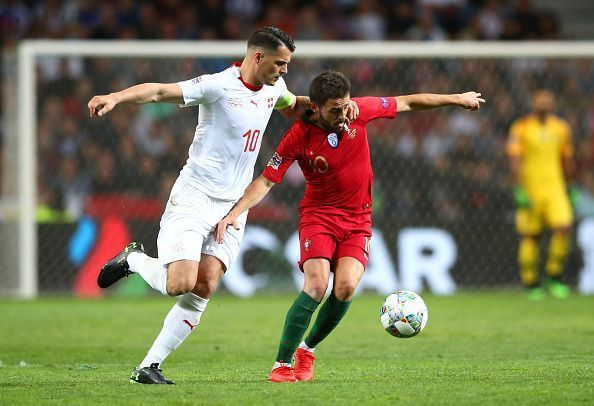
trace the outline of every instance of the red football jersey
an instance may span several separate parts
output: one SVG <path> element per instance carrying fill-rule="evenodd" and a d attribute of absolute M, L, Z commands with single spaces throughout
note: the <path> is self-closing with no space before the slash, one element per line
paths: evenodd
<path fill-rule="evenodd" d="M 304 197 L 299 205 L 301 215 L 322 209 L 326 212 L 339 214 L 348 213 L 362 214 L 371 212 L 371 191 L 373 180 L 366 126 L 370 121 L 380 118 L 395 118 L 397 111 L 396 101 L 394 97 L 363 97 L 353 99 L 359 107 L 359 115 L 355 121 L 349 124 L 349 129 L 338 134 L 329 132 L 315 125 L 301 119 L 297 120 L 283 138 L 263 173 L 266 178 L 275 183 L 280 183 L 286 171 L 296 159 L 306 179 L 306 188 Z"/>

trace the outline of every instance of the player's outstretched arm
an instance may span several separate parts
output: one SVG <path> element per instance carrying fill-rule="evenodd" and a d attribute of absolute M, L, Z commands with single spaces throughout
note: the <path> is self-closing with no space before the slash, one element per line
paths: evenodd
<path fill-rule="evenodd" d="M 217 225 L 215 232 L 215 239 L 219 244 L 223 242 L 225 232 L 228 226 L 232 226 L 236 229 L 239 229 L 239 224 L 237 223 L 237 219 L 244 211 L 248 210 L 259 203 L 275 184 L 275 183 L 271 181 L 262 175 L 259 176 L 259 177 L 250 183 L 243 195 L 230 211 Z"/>
<path fill-rule="evenodd" d="M 133 103 L 140 104 L 160 102 L 183 103 L 183 96 L 182 91 L 178 84 L 174 83 L 143 83 L 124 89 L 124 90 L 106 95 L 96 95 L 89 101 L 88 106 L 90 117 L 98 116 L 102 116 L 109 112 L 117 105 L 121 103 Z"/>
<path fill-rule="evenodd" d="M 481 103 L 485 102 L 480 93 L 473 91 L 459 94 L 415 94 L 395 97 L 397 104 L 397 108 L 398 112 L 402 112 L 418 110 L 424 110 L 453 105 L 462 107 L 471 110 L 479 110 Z"/>

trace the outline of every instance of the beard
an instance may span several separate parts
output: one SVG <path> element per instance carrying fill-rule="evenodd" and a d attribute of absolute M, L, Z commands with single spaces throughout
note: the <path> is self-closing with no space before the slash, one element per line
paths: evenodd
<path fill-rule="evenodd" d="M 336 124 L 336 125 L 328 120 L 327 120 L 320 114 L 319 113 L 318 119 L 318 123 L 321 127 L 327 131 L 339 133 L 343 131 L 346 127 L 346 122 L 341 122 L 340 124 Z"/>

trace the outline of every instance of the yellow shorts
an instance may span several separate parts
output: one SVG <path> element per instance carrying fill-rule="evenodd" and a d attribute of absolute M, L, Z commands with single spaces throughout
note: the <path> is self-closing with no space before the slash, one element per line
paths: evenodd
<path fill-rule="evenodd" d="M 560 189 L 551 191 L 549 188 L 549 192 L 543 191 L 535 193 L 529 193 L 531 203 L 531 207 L 527 209 L 519 209 L 516 213 L 516 227 L 519 234 L 526 235 L 537 235 L 542 233 L 545 228 L 551 228 L 566 227 L 571 225 L 573 221 L 573 213 L 567 195 L 564 190 Z"/>

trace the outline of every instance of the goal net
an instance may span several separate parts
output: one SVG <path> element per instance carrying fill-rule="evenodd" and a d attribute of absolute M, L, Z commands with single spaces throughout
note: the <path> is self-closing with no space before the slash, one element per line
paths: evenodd
<path fill-rule="evenodd" d="M 285 79 L 291 92 L 306 96 L 310 80 L 324 68 L 342 71 L 352 81 L 352 95 L 390 96 L 424 92 L 449 93 L 477 90 L 488 101 L 477 113 L 455 108 L 401 114 L 394 120 L 378 120 L 367 127 L 375 177 L 373 215 L 374 227 L 369 264 L 359 289 L 386 292 L 403 288 L 446 295 L 465 288 L 519 287 L 511 178 L 504 149 L 510 122 L 529 111 L 533 90 L 547 88 L 555 94 L 558 113 L 569 121 L 573 130 L 579 186 L 593 197 L 594 125 L 594 43 L 328 43 L 300 41 Z M 156 256 L 156 240 L 160 216 L 174 180 L 184 163 L 197 121 L 197 108 L 180 109 L 176 104 L 122 105 L 103 118 L 90 120 L 86 105 L 92 95 L 109 93 L 142 82 L 175 82 L 224 69 L 242 57 L 246 44 L 233 42 L 81 42 L 24 41 L 13 58 L 4 58 L 2 196 L 0 294 L 33 297 L 39 294 L 102 295 L 95 282 L 99 267 L 131 240 L 142 241 L 150 255 Z M 279 186 L 251 212 L 239 259 L 223 278 L 222 288 L 242 296 L 266 290 L 297 290 L 301 276 L 296 266 L 300 250 L 297 234 L 298 206 L 305 184 L 298 167 L 292 168 Z M 565 280 L 574 285 L 585 271 L 594 240 L 577 236 L 566 265 Z M 290 123 L 275 112 L 265 132 L 255 174 L 261 172 Z M 146 294 L 147 286 L 134 276 L 113 288 L 110 293 Z M 587 202 L 577 209 L 576 230 L 587 227 L 594 210 Z"/>

